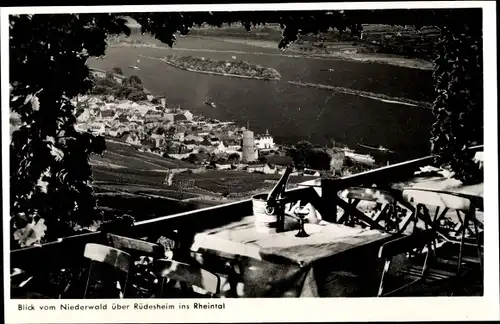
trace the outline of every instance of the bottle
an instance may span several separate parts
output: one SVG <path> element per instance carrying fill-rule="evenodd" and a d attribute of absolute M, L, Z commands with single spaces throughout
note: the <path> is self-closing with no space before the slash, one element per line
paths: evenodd
<path fill-rule="evenodd" d="M 284 211 L 284 203 L 279 200 L 283 199 L 289 177 L 293 170 L 294 167 L 288 166 L 285 171 L 283 175 L 278 182 L 270 192 L 267 197 L 266 202 L 267 203 L 266 212 L 270 214 L 277 214 L 277 232 L 282 232 L 284 229 L 285 216 Z"/>

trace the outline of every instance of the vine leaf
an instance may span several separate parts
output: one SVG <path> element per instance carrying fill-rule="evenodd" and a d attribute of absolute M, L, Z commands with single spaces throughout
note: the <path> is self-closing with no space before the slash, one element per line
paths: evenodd
<path fill-rule="evenodd" d="M 16 239 L 21 247 L 30 246 L 34 244 L 39 244 L 45 235 L 47 228 L 45 224 L 45 219 L 41 218 L 37 221 L 34 219 L 24 227 L 16 230 L 13 234 L 15 239 Z"/>

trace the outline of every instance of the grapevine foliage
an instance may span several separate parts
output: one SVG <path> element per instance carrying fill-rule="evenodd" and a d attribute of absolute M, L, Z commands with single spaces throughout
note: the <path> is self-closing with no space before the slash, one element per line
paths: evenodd
<path fill-rule="evenodd" d="M 451 10 L 385 10 L 262 12 L 214 12 L 102 14 L 54 14 L 16 15 L 10 17 L 10 110 L 20 116 L 20 126 L 12 135 L 10 150 L 10 200 L 13 247 L 33 244 L 71 234 L 74 228 L 90 225 L 101 217 L 92 188 L 92 174 L 89 162 L 89 154 L 101 154 L 105 149 L 104 139 L 87 133 L 81 134 L 75 131 L 75 107 L 71 104 L 70 99 L 89 90 L 93 86 L 86 63 L 89 57 L 98 57 L 105 54 L 107 36 L 131 33 L 123 17 L 130 16 L 140 24 L 143 32 L 151 34 L 161 41 L 171 46 L 175 44 L 177 34 L 188 34 L 191 28 L 205 23 L 215 26 L 234 23 L 243 24 L 249 31 L 253 26 L 269 23 L 279 23 L 283 29 L 283 36 L 278 48 L 284 49 L 302 34 L 317 33 L 332 28 L 357 34 L 361 32 L 363 23 L 374 23 L 441 27 L 442 37 L 436 62 L 435 78 L 437 97 L 434 106 L 436 122 L 433 127 L 432 150 L 441 155 L 441 162 L 449 165 L 460 179 L 470 182 L 477 179 L 480 175 L 464 149 L 468 145 L 482 142 L 482 112 L 481 9 L 455 9 Z"/>
<path fill-rule="evenodd" d="M 92 86 L 86 61 L 90 56 L 102 56 L 105 52 L 107 34 L 129 33 L 124 20 L 109 14 L 59 15 L 39 15 L 10 16 L 10 110 L 20 116 L 21 123 L 19 128 L 13 132 L 10 146 L 11 216 L 15 243 L 24 246 L 69 234 L 76 225 L 90 225 L 100 216 L 91 187 L 92 174 L 88 159 L 91 153 L 101 154 L 105 148 L 104 139 L 87 133 L 81 134 L 74 131 L 75 109 L 70 99 L 89 90 Z"/>
<path fill-rule="evenodd" d="M 483 143 L 483 115 L 482 40 L 481 29 L 477 26 L 461 25 L 463 26 L 443 26 L 442 35 L 438 48 L 438 56 L 435 61 L 436 68 L 434 72 L 435 86 L 437 97 L 434 102 L 433 111 L 435 119 L 432 129 L 431 145 L 433 153 L 438 154 L 440 163 L 448 166 L 455 173 L 455 177 L 465 183 L 473 183 L 483 180 L 483 171 L 473 160 L 473 154 L 465 148 Z"/>

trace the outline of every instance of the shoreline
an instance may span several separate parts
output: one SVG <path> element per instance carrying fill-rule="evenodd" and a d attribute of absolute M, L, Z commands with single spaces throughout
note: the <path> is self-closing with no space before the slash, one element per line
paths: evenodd
<path fill-rule="evenodd" d="M 235 77 L 249 79 L 253 79 L 267 81 L 277 81 L 281 80 L 281 76 L 280 78 L 272 78 L 256 77 L 244 75 L 215 72 L 211 71 L 197 70 L 180 66 L 169 61 L 163 58 L 154 57 L 146 56 L 142 54 L 138 54 L 139 57 L 147 58 L 148 59 L 157 60 L 165 63 L 173 67 L 187 71 L 191 72 L 222 76 L 231 77 Z"/>
<path fill-rule="evenodd" d="M 351 49 L 334 52 L 330 52 L 326 54 L 306 52 L 306 51 L 291 48 L 285 49 L 291 53 L 294 53 L 298 56 L 321 59 L 334 59 L 352 61 L 363 63 L 374 63 L 390 65 L 407 68 L 423 70 L 433 70 L 433 63 L 420 59 L 407 58 L 395 55 L 378 53 L 359 53 L 355 51 L 356 47 L 351 45 L 346 44 L 346 48 Z M 200 36 L 196 35 L 195 37 L 202 39 L 207 39 L 231 43 L 241 44 L 255 47 L 277 49 L 277 45 L 274 41 L 256 40 L 252 40 L 237 38 L 220 38 L 209 36 Z"/>
<path fill-rule="evenodd" d="M 433 71 L 433 63 L 400 57 L 391 57 L 387 55 L 378 54 L 378 57 L 370 56 L 369 54 L 340 52 L 327 54 L 317 54 L 307 53 L 287 48 L 286 52 L 278 53 L 254 52 L 231 50 L 224 50 L 202 49 L 161 46 L 151 43 L 134 44 L 130 43 L 116 43 L 108 46 L 114 48 L 150 48 L 159 50 L 182 51 L 217 53 L 226 53 L 248 55 L 275 56 L 304 59 L 327 60 L 347 61 L 352 62 L 369 64 L 370 63 L 395 66 L 403 68 L 407 68 L 428 71 Z M 272 46 L 249 43 L 245 40 L 233 40 L 213 38 L 215 40 L 225 42 L 232 42 L 259 48 L 273 49 L 278 51 L 277 45 L 273 43 Z M 193 36 L 202 39 L 210 39 L 209 37 Z"/>
<path fill-rule="evenodd" d="M 382 101 L 387 103 L 404 105 L 413 107 L 417 107 L 432 110 L 432 103 L 428 102 L 420 102 L 415 100 L 404 98 L 391 97 L 387 95 L 379 94 L 346 88 L 327 85 L 296 81 L 286 81 L 291 84 L 303 87 L 308 87 L 327 90 L 333 91 L 335 92 L 358 96 L 374 100 Z"/>

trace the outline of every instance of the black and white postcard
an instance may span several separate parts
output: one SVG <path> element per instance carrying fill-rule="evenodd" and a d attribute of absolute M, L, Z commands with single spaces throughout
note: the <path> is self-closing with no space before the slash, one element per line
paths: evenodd
<path fill-rule="evenodd" d="M 4 250 L 5 315 L 8 323 L 113 323 L 327 321 L 499 320 L 499 280 L 496 37 L 496 3 L 492 1 L 420 2 L 375 2 L 19 7 L 1 8 L 3 236 Z"/>

